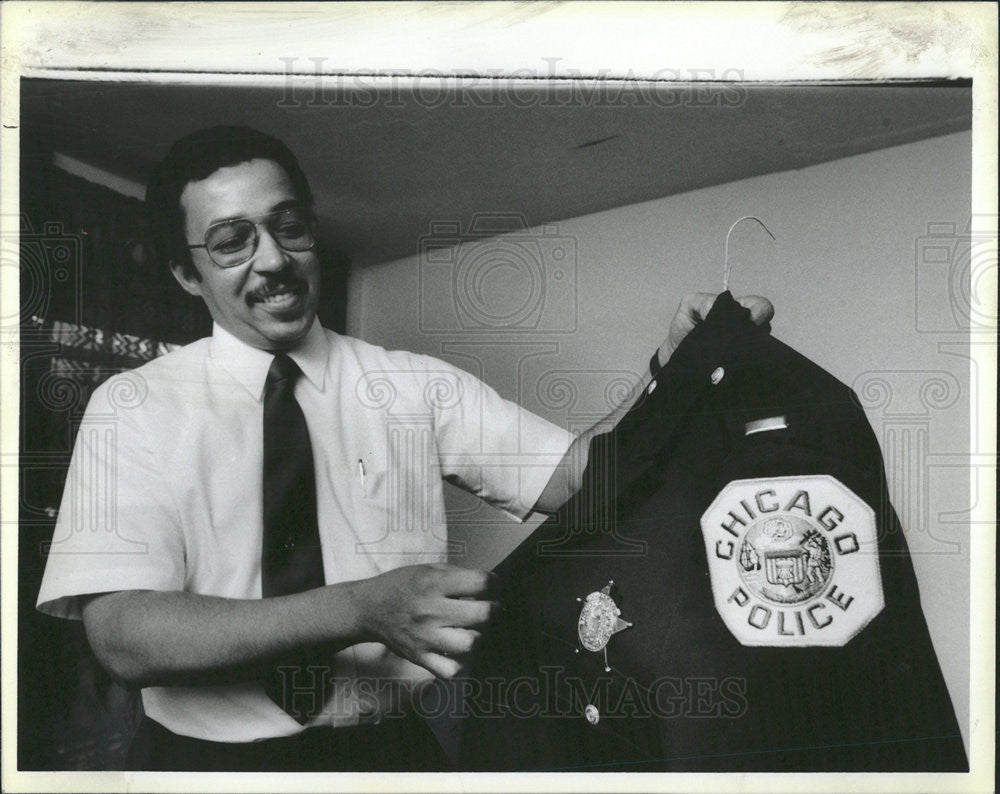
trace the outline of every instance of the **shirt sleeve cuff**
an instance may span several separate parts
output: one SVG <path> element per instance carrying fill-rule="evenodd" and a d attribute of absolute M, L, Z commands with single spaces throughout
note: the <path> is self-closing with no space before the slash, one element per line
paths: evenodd
<path fill-rule="evenodd" d="M 61 576 L 57 582 L 44 582 L 35 607 L 41 612 L 54 617 L 78 620 L 82 618 L 81 606 L 83 598 L 88 596 L 126 590 L 146 590 L 165 591 L 182 589 L 182 584 L 175 581 L 169 573 L 159 569 L 147 568 L 128 571 L 98 569 Z"/>

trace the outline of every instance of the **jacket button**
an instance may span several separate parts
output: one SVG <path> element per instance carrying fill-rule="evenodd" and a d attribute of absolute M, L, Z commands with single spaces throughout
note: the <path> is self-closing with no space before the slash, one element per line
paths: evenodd
<path fill-rule="evenodd" d="M 657 385 L 657 382 L 654 378 L 647 387 L 647 394 L 652 394 L 655 389 Z"/>
<path fill-rule="evenodd" d="M 725 375 L 725 371 L 723 367 L 717 367 L 711 374 L 710 379 L 712 384 L 716 385 L 721 382 Z"/>
<path fill-rule="evenodd" d="M 593 704 L 588 704 L 584 710 L 584 714 L 589 724 L 594 725 L 598 724 L 600 717 L 598 709 Z"/>

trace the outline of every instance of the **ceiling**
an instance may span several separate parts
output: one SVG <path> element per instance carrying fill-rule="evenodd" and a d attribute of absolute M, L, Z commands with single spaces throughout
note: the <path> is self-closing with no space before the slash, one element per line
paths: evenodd
<path fill-rule="evenodd" d="M 194 129 L 220 123 L 249 125 L 283 138 L 297 154 L 311 182 L 325 231 L 354 265 L 368 265 L 414 254 L 433 221 L 459 221 L 464 228 L 477 213 L 513 213 L 533 226 L 758 175 L 787 170 L 971 128 L 972 108 L 970 83 L 842 85 L 729 84 L 722 86 L 668 84 L 541 82 L 460 88 L 341 86 L 329 80 L 321 96 L 314 85 L 300 84 L 259 88 L 46 80 L 21 81 L 21 134 L 44 142 L 45 146 L 120 177 L 143 183 L 152 167 L 175 139 Z"/>

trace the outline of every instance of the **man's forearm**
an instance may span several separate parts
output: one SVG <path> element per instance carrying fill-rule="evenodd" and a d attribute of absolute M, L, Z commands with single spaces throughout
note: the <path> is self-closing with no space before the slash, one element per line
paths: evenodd
<path fill-rule="evenodd" d="M 612 430 L 629 409 L 632 403 L 627 401 L 618 407 L 604 419 L 581 433 L 574 439 L 561 461 L 553 473 L 537 501 L 534 510 L 547 513 L 555 513 L 580 489 L 587 464 L 590 444 L 595 436 Z M 637 395 L 648 384 L 650 377 L 648 376 L 638 382 L 633 391 Z"/>
<path fill-rule="evenodd" d="M 633 388 L 631 394 L 604 419 L 577 437 L 556 469 L 536 503 L 535 509 L 542 512 L 554 513 L 580 489 L 587 464 L 590 441 L 597 435 L 613 429 L 653 378 L 653 373 L 647 369 Z M 657 350 L 652 362 L 658 368 L 665 364 L 685 336 L 709 314 L 717 296 L 709 293 L 691 293 L 684 297 L 673 318 L 667 338 Z M 737 301 L 749 311 L 753 322 L 761 326 L 770 321 L 774 313 L 774 308 L 770 301 L 759 296 L 744 296 Z"/>
<path fill-rule="evenodd" d="M 180 592 L 124 591 L 95 596 L 83 606 L 83 616 L 88 638 L 98 659 L 118 679 L 131 686 L 176 685 L 223 682 L 251 678 L 268 660 L 305 645 L 328 644 L 332 652 L 363 640 L 353 583 L 348 582 L 275 598 L 263 599 L 231 599 Z"/>
<path fill-rule="evenodd" d="M 603 419 L 579 434 L 571 444 L 536 503 L 534 510 L 551 513 L 557 512 L 581 487 L 584 471 L 587 465 L 590 444 L 595 436 L 611 431 L 630 409 L 641 392 L 646 389 L 652 379 L 652 373 L 647 371 L 633 386 L 628 396 Z M 663 361 L 664 349 L 662 346 L 658 352 L 658 357 Z"/>

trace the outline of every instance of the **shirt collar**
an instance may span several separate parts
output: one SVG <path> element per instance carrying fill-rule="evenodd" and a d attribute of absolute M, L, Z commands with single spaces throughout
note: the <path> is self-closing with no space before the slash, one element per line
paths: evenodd
<path fill-rule="evenodd" d="M 253 347 L 240 340 L 214 322 L 210 350 L 210 356 L 214 363 L 227 372 L 248 390 L 255 400 L 262 399 L 266 378 L 274 357 L 273 352 Z M 319 390 L 323 391 L 329 355 L 329 341 L 317 318 L 303 339 L 291 350 L 285 351 L 300 368 L 308 380 Z"/>

